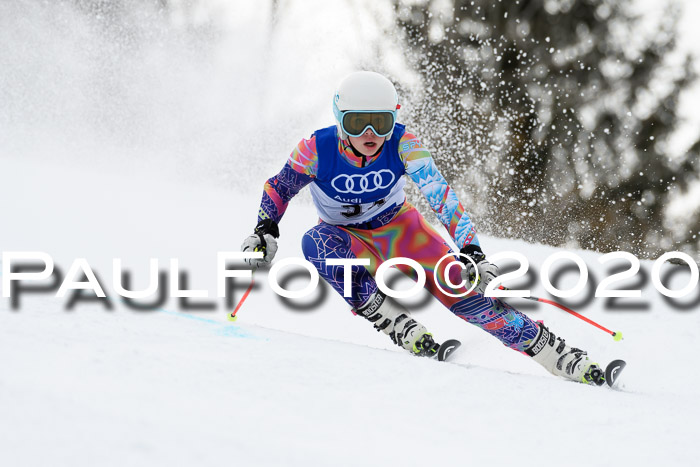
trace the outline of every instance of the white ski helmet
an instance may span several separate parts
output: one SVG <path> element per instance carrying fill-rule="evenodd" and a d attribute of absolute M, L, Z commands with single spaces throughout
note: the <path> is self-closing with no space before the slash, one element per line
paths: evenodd
<path fill-rule="evenodd" d="M 351 136 L 360 136 L 370 127 L 378 136 L 384 136 L 386 140 L 390 140 L 396 120 L 397 111 L 400 107 L 396 90 L 392 82 L 379 73 L 368 71 L 359 71 L 350 74 L 342 80 L 336 91 L 333 101 L 333 109 L 339 136 L 344 140 Z"/>

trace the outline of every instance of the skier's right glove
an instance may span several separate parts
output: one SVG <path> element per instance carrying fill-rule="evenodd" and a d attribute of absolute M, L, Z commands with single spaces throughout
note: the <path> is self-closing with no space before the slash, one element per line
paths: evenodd
<path fill-rule="evenodd" d="M 244 252 L 261 252 L 264 254 L 263 258 L 247 258 L 243 261 L 250 266 L 257 268 L 270 263 L 274 257 L 278 248 L 276 238 L 279 238 L 279 229 L 277 224 L 270 219 L 266 219 L 259 222 L 256 227 L 253 234 L 246 238 L 242 245 L 241 250 Z"/>
<path fill-rule="evenodd" d="M 475 283 L 477 275 L 477 270 L 479 280 L 474 289 L 475 292 L 483 295 L 489 282 L 498 276 L 499 267 L 487 261 L 484 254 L 479 246 L 470 244 L 463 247 L 459 252 L 470 257 L 476 265 L 476 269 L 470 260 L 460 258 L 467 268 L 462 271 L 462 278 L 469 281 L 470 285 Z"/>

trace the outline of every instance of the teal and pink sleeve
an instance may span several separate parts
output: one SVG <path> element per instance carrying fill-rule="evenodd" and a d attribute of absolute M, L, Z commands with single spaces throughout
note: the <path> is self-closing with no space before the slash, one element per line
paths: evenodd
<path fill-rule="evenodd" d="M 475 229 L 470 218 L 454 192 L 438 169 L 430 153 L 416 136 L 406 131 L 399 142 L 399 154 L 404 163 L 408 176 L 416 183 L 440 221 L 445 227 L 456 244 L 460 249 L 467 245 L 479 245 Z"/>

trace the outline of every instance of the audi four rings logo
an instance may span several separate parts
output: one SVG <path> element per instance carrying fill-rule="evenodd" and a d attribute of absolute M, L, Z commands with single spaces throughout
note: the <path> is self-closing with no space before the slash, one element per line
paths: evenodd
<path fill-rule="evenodd" d="M 366 174 L 356 174 L 352 175 L 342 174 L 334 178 L 331 183 L 332 187 L 339 193 L 347 193 L 358 194 L 365 193 L 387 188 L 391 186 L 395 179 L 394 173 L 387 169 L 370 172 Z"/>

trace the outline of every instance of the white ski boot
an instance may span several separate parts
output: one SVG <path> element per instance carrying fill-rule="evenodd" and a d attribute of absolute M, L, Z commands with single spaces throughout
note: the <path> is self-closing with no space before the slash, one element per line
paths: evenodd
<path fill-rule="evenodd" d="M 426 328 L 410 316 L 409 312 L 402 307 L 386 297 L 383 293 L 377 291 L 370 298 L 366 304 L 354 311 L 374 324 L 374 328 L 378 331 L 382 331 L 390 337 L 394 343 L 415 354 L 422 356 L 434 356 L 440 346 L 434 342 L 431 334 L 427 332 Z"/>
<path fill-rule="evenodd" d="M 598 364 L 590 360 L 585 351 L 568 346 L 564 340 L 556 336 L 540 323 L 538 333 L 531 346 L 524 351 L 551 373 L 571 380 L 601 386 L 605 381 L 605 374 Z"/>

